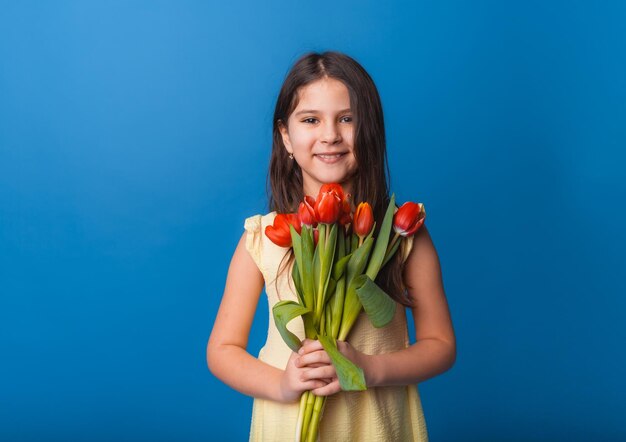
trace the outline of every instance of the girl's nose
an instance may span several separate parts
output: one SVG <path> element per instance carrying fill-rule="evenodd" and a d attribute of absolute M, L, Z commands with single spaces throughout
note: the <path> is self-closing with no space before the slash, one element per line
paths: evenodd
<path fill-rule="evenodd" d="M 331 123 L 330 124 L 326 124 L 323 130 L 321 141 L 325 143 L 331 144 L 335 144 L 341 140 L 341 135 L 335 124 Z"/>

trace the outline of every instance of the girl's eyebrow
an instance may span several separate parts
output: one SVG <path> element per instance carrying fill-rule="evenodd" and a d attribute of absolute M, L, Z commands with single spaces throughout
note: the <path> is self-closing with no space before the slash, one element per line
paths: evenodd
<path fill-rule="evenodd" d="M 315 110 L 301 110 L 294 115 L 296 116 L 301 114 L 310 113 L 318 113 L 321 111 Z M 352 110 L 349 108 L 341 110 L 338 113 L 350 112 Z"/>

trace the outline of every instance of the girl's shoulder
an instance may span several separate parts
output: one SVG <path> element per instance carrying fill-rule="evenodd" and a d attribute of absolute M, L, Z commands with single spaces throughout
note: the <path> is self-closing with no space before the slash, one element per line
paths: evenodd
<path fill-rule="evenodd" d="M 254 233 L 262 229 L 267 225 L 271 225 L 277 213 L 276 211 L 274 211 L 264 214 L 256 214 L 245 218 L 244 223 L 244 228 L 247 232 Z"/>
<path fill-rule="evenodd" d="M 277 212 L 273 211 L 265 214 L 257 214 L 247 217 L 244 222 L 245 247 L 253 259 L 259 269 L 265 276 L 268 269 L 269 261 L 266 255 L 274 248 L 273 245 L 265 235 L 265 229 L 268 225 L 272 225 Z"/>

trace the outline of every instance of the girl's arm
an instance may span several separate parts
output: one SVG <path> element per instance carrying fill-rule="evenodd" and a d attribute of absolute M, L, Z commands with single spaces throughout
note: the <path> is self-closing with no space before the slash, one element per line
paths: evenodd
<path fill-rule="evenodd" d="M 303 369 L 295 366 L 296 353 L 293 352 L 285 370 L 278 369 L 250 355 L 246 350 L 249 333 L 264 282 L 263 276 L 245 247 L 246 233 L 245 231 L 237 246 L 231 261 L 226 282 L 224 293 L 207 347 L 207 363 L 210 370 L 214 375 L 233 388 L 243 393 L 251 396 L 283 402 L 297 401 L 303 391 L 318 388 L 327 383 L 320 380 L 301 380 Z"/>
<path fill-rule="evenodd" d="M 357 365 L 363 368 L 368 386 L 408 385 L 421 382 L 444 372 L 451 368 L 456 358 L 456 342 L 443 285 L 440 265 L 437 253 L 425 225 L 423 225 L 414 238 L 413 246 L 405 265 L 404 280 L 413 303 L 412 311 L 415 325 L 416 342 L 407 348 L 396 352 L 376 355 L 367 355 L 356 350 L 346 342 L 338 342 L 339 349 Z M 318 341 L 306 341 L 300 356 L 295 365 L 300 366 L 329 361 L 328 357 Z M 336 377 L 332 366 L 310 370 L 305 373 L 305 379 Z M 329 395 L 341 390 L 336 380 L 314 391 L 318 395 Z"/>

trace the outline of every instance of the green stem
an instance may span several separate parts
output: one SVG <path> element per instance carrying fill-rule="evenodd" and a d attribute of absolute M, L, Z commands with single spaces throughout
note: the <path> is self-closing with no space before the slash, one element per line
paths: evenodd
<path fill-rule="evenodd" d="M 306 407 L 306 402 L 310 391 L 305 391 L 301 396 L 298 415 L 296 430 L 296 440 L 301 440 L 303 432 L 304 414 Z"/>
<path fill-rule="evenodd" d="M 324 269 L 326 264 L 325 261 L 325 252 L 328 240 L 328 232 L 331 225 L 321 223 L 318 228 L 320 231 L 320 237 L 318 241 L 319 265 L 320 269 L 317 278 L 317 286 L 315 306 L 315 315 L 317 323 L 318 325 L 321 320 L 321 315 L 323 307 L 324 291 L 325 286 Z"/>
<path fill-rule="evenodd" d="M 308 434 L 306 440 L 308 442 L 316 442 L 318 434 L 319 428 L 319 424 L 321 420 L 323 407 L 324 407 L 326 396 L 316 396 L 310 423 Z"/>
<path fill-rule="evenodd" d="M 385 266 L 386 265 L 388 261 L 390 261 L 395 254 L 401 243 L 402 239 L 397 232 L 392 241 L 389 245 L 385 254 L 385 256 L 381 265 L 381 268 Z M 396 239 L 400 238 L 400 240 Z"/>
<path fill-rule="evenodd" d="M 307 396 L 308 394 L 303 417 L 303 423 L 301 436 L 300 440 L 304 442 L 308 433 L 312 415 L 315 398 L 312 392 L 308 391 L 306 392 Z"/>
<path fill-rule="evenodd" d="M 342 321 L 342 326 L 339 334 L 337 338 L 337 340 L 344 341 L 346 340 L 348 333 L 349 335 L 350 329 L 352 327 L 343 327 L 344 323 Z"/>
<path fill-rule="evenodd" d="M 389 244 L 387 248 L 385 253 L 385 257 L 387 257 L 389 253 L 392 249 L 400 235 L 396 232 L 392 240 Z"/>

